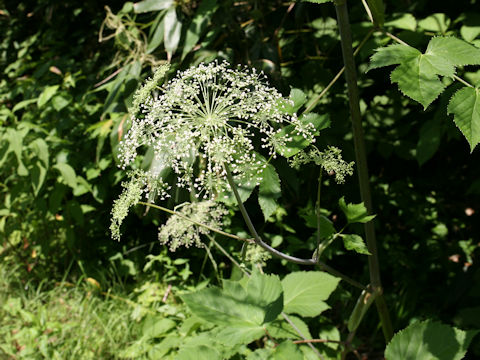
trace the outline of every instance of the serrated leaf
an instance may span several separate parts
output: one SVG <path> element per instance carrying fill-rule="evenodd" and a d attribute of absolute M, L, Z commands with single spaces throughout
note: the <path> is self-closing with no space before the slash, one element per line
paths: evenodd
<path fill-rule="evenodd" d="M 470 148 L 472 152 L 476 146 L 480 141 L 480 90 L 477 88 L 464 87 L 455 93 L 448 104 L 447 111 L 448 114 L 453 114 L 455 123 L 470 144 Z"/>
<path fill-rule="evenodd" d="M 262 179 L 259 186 L 259 191 L 258 200 L 264 216 L 265 221 L 274 213 L 278 206 L 278 204 L 276 200 L 280 197 L 281 193 L 280 179 L 273 165 L 268 164 L 262 173 Z"/>
<path fill-rule="evenodd" d="M 454 66 L 475 65 L 480 65 L 480 49 L 464 41 L 454 37 L 435 37 L 430 40 L 425 54 L 433 55 Z"/>
<path fill-rule="evenodd" d="M 60 172 L 61 176 L 67 185 L 73 189 L 77 188 L 77 179 L 75 171 L 71 166 L 65 163 L 57 163 L 52 167 L 58 170 Z"/>
<path fill-rule="evenodd" d="M 342 211 L 347 218 L 348 223 L 365 223 L 372 220 L 376 215 L 368 215 L 367 210 L 363 203 L 355 204 L 350 203 L 346 204 L 344 197 L 339 199 L 339 205 Z"/>
<path fill-rule="evenodd" d="M 174 0 L 146 0 L 135 3 L 134 5 L 133 5 L 135 13 L 141 13 L 146 12 L 163 10 L 168 8 L 172 6 L 174 2 Z"/>
<path fill-rule="evenodd" d="M 388 345 L 385 352 L 385 357 L 390 360 L 409 360 L 426 359 L 449 360 L 459 360 L 463 358 L 473 337 L 478 333 L 478 330 L 468 331 L 463 331 L 451 326 L 428 320 L 422 322 L 418 322 L 411 325 L 396 334 Z"/>
<path fill-rule="evenodd" d="M 170 60 L 172 56 L 175 52 L 180 42 L 182 23 L 177 17 L 176 8 L 172 7 L 167 10 L 165 15 L 164 22 L 164 43 L 165 49 L 167 53 L 168 60 Z"/>
<path fill-rule="evenodd" d="M 352 250 L 358 253 L 367 255 L 371 255 L 365 243 L 362 238 L 358 235 L 354 234 L 341 234 L 342 239 L 344 244 L 344 247 L 348 250 Z"/>
<path fill-rule="evenodd" d="M 284 291 L 284 312 L 289 313 L 295 313 L 304 316 L 316 316 L 330 307 L 322 300 L 326 300 L 335 289 L 339 283 L 340 279 L 324 272 L 313 271 L 303 272 L 294 272 L 289 274 L 282 280 L 282 284 Z"/>
<path fill-rule="evenodd" d="M 142 328 L 142 335 L 150 339 L 155 338 L 161 337 L 163 336 L 176 326 L 176 322 L 170 319 L 166 318 L 162 316 L 151 316 L 146 318 Z"/>
<path fill-rule="evenodd" d="M 480 49 L 473 46 L 459 39 L 451 37 L 435 37 L 430 40 L 426 52 L 423 54 L 417 50 L 408 46 L 398 45 L 393 45 L 380 49 L 372 56 L 369 69 L 392 65 L 399 64 L 391 73 L 391 79 L 392 83 L 397 83 L 400 90 L 403 94 L 422 104 L 426 108 L 432 102 L 442 93 L 446 86 L 440 79 L 439 76 L 453 77 L 456 66 L 480 63 Z"/>
<path fill-rule="evenodd" d="M 226 291 L 216 287 L 204 289 L 194 293 L 186 294 L 181 296 L 184 301 L 195 315 L 207 321 L 218 325 L 225 326 L 234 327 L 238 329 L 248 329 L 251 331 L 256 331 L 263 328 L 260 326 L 267 322 L 274 320 L 282 310 L 283 301 L 282 286 L 280 281 L 277 276 L 253 273 L 247 283 L 245 293 L 237 292 L 232 296 L 231 288 L 232 284 L 228 284 L 228 288 Z"/>

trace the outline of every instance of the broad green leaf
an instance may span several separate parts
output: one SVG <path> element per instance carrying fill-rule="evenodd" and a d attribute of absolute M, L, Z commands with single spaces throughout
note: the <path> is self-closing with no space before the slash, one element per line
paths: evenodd
<path fill-rule="evenodd" d="M 469 143 L 472 153 L 476 146 L 480 141 L 480 89 L 476 88 L 465 87 L 454 94 L 449 103 L 447 109 L 447 114 L 454 114 L 454 121 Z"/>
<path fill-rule="evenodd" d="M 280 339 L 302 339 L 303 337 L 307 339 L 312 339 L 309 329 L 306 323 L 301 319 L 293 315 L 288 316 L 289 319 L 301 333 L 301 335 L 294 329 L 291 324 L 281 317 L 275 321 L 267 324 L 266 328 L 268 332 L 273 338 Z"/>
<path fill-rule="evenodd" d="M 41 108 L 54 96 L 57 91 L 59 87 L 59 85 L 55 85 L 51 86 L 47 86 L 40 95 L 37 101 L 37 105 L 40 109 Z"/>
<path fill-rule="evenodd" d="M 275 134 L 276 137 L 288 137 L 293 139 L 287 143 L 286 146 L 276 146 L 275 150 L 280 154 L 285 157 L 290 157 L 296 154 L 309 145 L 311 143 L 302 136 L 303 135 L 298 135 L 295 131 L 295 127 L 292 125 L 288 125 L 282 129 L 279 133 Z M 324 114 L 320 115 L 315 113 L 309 113 L 301 116 L 299 120 L 304 123 L 311 123 L 315 126 L 316 131 L 315 135 L 318 135 L 320 131 L 330 126 L 330 119 L 328 114 Z"/>
<path fill-rule="evenodd" d="M 42 161 L 46 168 L 48 168 L 49 162 L 49 155 L 48 146 L 46 142 L 41 138 L 37 138 L 29 144 L 29 146 L 33 151 L 38 158 Z"/>
<path fill-rule="evenodd" d="M 435 68 L 434 64 L 431 63 L 428 58 L 421 54 L 419 57 L 404 62 L 391 72 L 391 83 L 397 83 L 400 91 L 405 95 L 422 104 L 425 109 L 442 93 L 446 86 L 442 83 L 437 75 L 441 72 L 440 69 Z M 450 71 L 446 75 L 452 76 L 454 72 Z M 451 66 L 448 70 L 454 70 Z"/>
<path fill-rule="evenodd" d="M 330 307 L 324 302 L 336 288 L 340 279 L 324 272 L 315 271 L 303 272 L 294 272 L 289 274 L 282 280 L 282 284 L 284 291 L 284 312 L 289 313 L 295 313 L 304 316 L 316 316 Z"/>
<path fill-rule="evenodd" d="M 356 204 L 346 203 L 344 197 L 339 199 L 339 205 L 342 211 L 347 218 L 348 223 L 365 223 L 372 220 L 376 215 L 368 215 L 367 210 L 363 203 Z"/>
<path fill-rule="evenodd" d="M 71 166 L 65 163 L 57 163 L 52 167 L 58 170 L 60 172 L 61 176 L 67 185 L 73 189 L 77 188 L 77 179 L 75 171 Z"/>
<path fill-rule="evenodd" d="M 234 327 L 238 329 L 248 329 L 251 331 L 256 331 L 263 328 L 261 326 L 266 322 L 273 321 L 282 310 L 283 300 L 281 283 L 277 276 L 254 273 L 248 281 L 246 287 L 245 293 L 237 292 L 232 296 L 231 283 L 227 291 L 214 287 L 201 290 L 197 292 L 183 295 L 182 298 L 195 315 L 209 322 L 224 326 Z"/>
<path fill-rule="evenodd" d="M 185 37 L 185 41 L 183 42 L 182 57 L 181 55 L 182 61 L 191 50 L 192 50 L 199 40 L 201 36 L 205 33 L 208 24 L 211 18 L 218 7 L 217 0 L 202 0 L 187 31 Z"/>
<path fill-rule="evenodd" d="M 402 13 L 404 14 L 399 14 L 398 17 L 394 18 L 395 19 L 389 21 L 384 24 L 386 27 L 390 26 L 398 29 L 402 29 L 406 30 L 415 31 L 417 26 L 417 22 L 415 18 L 412 14 L 408 13 Z"/>
<path fill-rule="evenodd" d="M 432 55 L 439 58 L 438 62 L 443 61 L 454 66 L 475 65 L 480 65 L 480 49 L 464 41 L 454 37 L 435 37 L 430 40 L 425 54 Z"/>
<path fill-rule="evenodd" d="M 331 340 L 339 342 L 341 339 L 340 333 L 337 327 L 333 325 L 322 325 L 317 338 Z M 339 344 L 334 342 L 328 342 L 323 345 L 337 351 Z"/>
<path fill-rule="evenodd" d="M 273 353 L 271 358 L 273 359 L 280 360 L 303 360 L 303 355 L 298 346 L 298 345 L 294 344 L 291 342 L 286 341 L 275 347 L 275 351 Z"/>
<path fill-rule="evenodd" d="M 135 13 L 139 13 L 155 11 L 163 10 L 169 8 L 174 4 L 174 0 L 145 0 L 135 3 L 134 6 L 133 4 Z"/>
<path fill-rule="evenodd" d="M 64 108 L 70 103 L 72 99 L 64 95 L 57 95 L 52 98 L 52 104 L 54 108 L 56 111 L 60 111 Z"/>
<path fill-rule="evenodd" d="M 220 327 L 215 335 L 217 336 L 218 342 L 226 346 L 232 346 L 244 344 L 248 344 L 266 335 L 264 327 L 256 327 L 235 326 L 233 327 Z"/>
<path fill-rule="evenodd" d="M 149 351 L 151 349 L 152 345 L 142 339 L 136 341 L 132 344 L 126 348 L 120 351 L 117 355 L 120 359 L 125 359 L 138 358 Z"/>
<path fill-rule="evenodd" d="M 259 190 L 258 200 L 264 216 L 265 221 L 274 213 L 278 206 L 277 200 L 281 194 L 280 180 L 278 175 L 273 165 L 268 164 L 262 173 L 262 179 L 260 183 Z"/>
<path fill-rule="evenodd" d="M 446 32 L 451 22 L 449 18 L 445 14 L 441 13 L 435 13 L 422 20 L 419 21 L 418 24 L 420 27 L 426 30 L 436 32 L 443 34 Z"/>
<path fill-rule="evenodd" d="M 15 112 L 24 108 L 33 103 L 34 103 L 38 101 L 38 98 L 35 98 L 31 99 L 23 100 L 19 102 L 13 107 L 12 112 L 15 113 Z"/>
<path fill-rule="evenodd" d="M 374 22 L 374 24 L 380 27 L 382 27 L 384 23 L 385 9 L 384 5 L 383 0 L 367 0 L 367 3 L 370 10 L 372 14 Z"/>
<path fill-rule="evenodd" d="M 416 49 L 412 47 L 399 44 L 395 44 L 385 47 L 379 48 L 375 50 L 375 53 L 371 56 L 369 65 L 367 71 L 377 68 L 393 65 L 401 64 L 402 62 L 410 60 L 416 58 L 421 55 L 421 52 Z"/>
<path fill-rule="evenodd" d="M 142 336 L 149 338 L 156 338 L 161 337 L 167 333 L 171 330 L 176 327 L 176 322 L 170 319 L 166 318 L 162 316 L 150 316 L 146 318 L 142 328 Z"/>
<path fill-rule="evenodd" d="M 412 360 L 425 359 L 448 360 L 459 360 L 463 358 L 473 337 L 478 333 L 478 330 L 463 331 L 451 326 L 429 320 L 421 322 L 417 322 L 409 326 L 396 334 L 386 348 L 385 357 L 389 360 Z"/>
<path fill-rule="evenodd" d="M 7 152 L 7 153 L 12 152 L 14 153 L 17 159 L 18 166 L 17 169 L 17 174 L 21 176 L 28 176 L 28 170 L 25 166 L 22 159 L 23 155 L 22 156 L 23 140 L 28 132 L 28 129 L 16 130 L 11 128 L 7 128 L 5 136 L 6 140 L 10 143 Z"/>
<path fill-rule="evenodd" d="M 348 250 L 352 250 L 358 253 L 367 255 L 371 255 L 365 243 L 362 238 L 358 235 L 354 234 L 341 234 L 342 239 L 344 244 L 344 247 Z"/>
<path fill-rule="evenodd" d="M 289 114 L 293 115 L 295 113 L 305 104 L 307 99 L 306 95 L 302 90 L 294 88 L 292 88 L 290 92 L 289 99 L 292 103 L 285 103 L 285 111 Z"/>
<path fill-rule="evenodd" d="M 175 6 L 168 9 L 165 15 L 164 22 L 164 44 L 168 59 L 170 60 L 172 56 L 175 52 L 178 46 L 180 41 L 182 24 L 178 18 Z"/>

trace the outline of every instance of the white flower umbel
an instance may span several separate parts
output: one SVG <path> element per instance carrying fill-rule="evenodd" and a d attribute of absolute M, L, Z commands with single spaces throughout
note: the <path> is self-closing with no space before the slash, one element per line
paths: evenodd
<path fill-rule="evenodd" d="M 267 152 L 269 156 L 276 157 L 276 150 L 288 144 L 291 138 L 278 136 L 282 126 L 291 124 L 295 126 L 295 134 L 300 134 L 310 141 L 314 142 L 314 129 L 312 124 L 305 125 L 299 121 L 296 115 L 286 115 L 285 106 L 289 100 L 284 99 L 279 92 L 267 84 L 265 76 L 247 68 L 231 69 L 227 62 L 202 64 L 179 73 L 161 89 L 158 96 L 142 94 L 142 102 L 136 116 L 132 118 L 132 126 L 121 143 L 120 160 L 124 168 L 136 160 L 138 147 L 147 146 L 152 147 L 156 154 L 161 154 L 177 175 L 177 185 L 205 198 L 211 198 L 228 187 L 224 165 L 227 163 L 238 182 L 245 182 L 252 179 L 252 170 L 260 173 L 266 162 L 253 150 L 257 144 Z M 255 182 L 259 182 L 258 177 L 253 177 Z"/>

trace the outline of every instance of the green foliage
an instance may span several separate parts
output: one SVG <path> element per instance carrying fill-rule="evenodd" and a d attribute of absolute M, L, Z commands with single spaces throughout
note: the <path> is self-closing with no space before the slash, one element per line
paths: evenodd
<path fill-rule="evenodd" d="M 393 360 L 398 359 L 424 359 L 433 358 L 441 360 L 459 360 L 463 358 L 472 339 L 479 331 L 463 331 L 453 327 L 432 321 L 415 322 L 395 335 L 391 342 L 387 347 L 385 353 L 386 357 Z"/>

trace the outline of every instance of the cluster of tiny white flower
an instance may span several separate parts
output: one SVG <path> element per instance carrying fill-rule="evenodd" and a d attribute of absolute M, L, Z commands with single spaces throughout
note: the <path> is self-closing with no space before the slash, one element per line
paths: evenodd
<path fill-rule="evenodd" d="M 192 203 L 185 203 L 174 209 L 188 219 L 186 219 L 176 215 L 172 215 L 165 224 L 160 227 L 158 236 L 160 243 L 169 246 L 170 251 L 174 251 L 181 246 L 189 247 L 193 245 L 197 247 L 204 247 L 199 235 L 207 235 L 211 231 L 204 227 L 195 225 L 191 220 L 207 225 L 214 228 L 221 228 L 222 224 L 222 219 L 228 212 L 221 204 L 208 200 Z"/>
<path fill-rule="evenodd" d="M 229 187 L 226 180 L 225 163 L 229 166 L 236 179 L 241 182 L 247 181 L 253 170 L 260 174 L 265 164 L 254 150 L 255 139 L 260 139 L 259 145 L 268 152 L 269 156 L 275 157 L 277 152 L 282 154 L 281 148 L 288 144 L 292 138 L 278 135 L 282 126 L 292 124 L 295 128 L 295 133 L 304 136 L 309 142 L 314 142 L 314 128 L 312 124 L 303 124 L 297 117 L 286 113 L 285 106 L 289 100 L 283 98 L 277 90 L 268 86 L 263 74 L 244 68 L 236 70 L 230 68 L 228 63 L 213 62 L 209 64 L 201 64 L 180 73 L 160 89 L 160 96 L 143 96 L 139 111 L 132 119 L 131 127 L 121 143 L 120 158 L 123 168 L 132 163 L 137 156 L 138 148 L 144 146 L 152 147 L 156 154 L 161 154 L 177 175 L 177 185 L 186 189 L 205 199 L 214 197 L 219 191 Z"/>
<path fill-rule="evenodd" d="M 128 214 L 130 208 L 142 200 L 142 197 L 149 199 L 157 197 L 164 199 L 168 197 L 170 186 L 162 181 L 160 178 L 151 175 L 150 173 L 137 170 L 129 173 L 130 181 L 122 183 L 123 191 L 119 198 L 114 201 L 113 207 L 111 213 L 112 216 L 110 230 L 111 230 L 112 238 L 119 241 L 120 239 L 120 226 Z"/>

